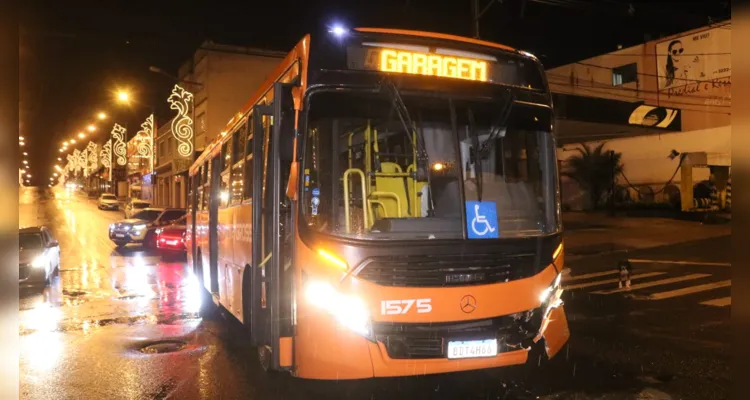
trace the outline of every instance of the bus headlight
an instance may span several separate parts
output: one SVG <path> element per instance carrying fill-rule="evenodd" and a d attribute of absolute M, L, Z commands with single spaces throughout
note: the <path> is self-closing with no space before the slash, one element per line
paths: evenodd
<path fill-rule="evenodd" d="M 33 267 L 38 268 L 42 268 L 46 266 L 49 262 L 48 256 L 44 255 L 40 255 L 33 259 L 33 260 L 31 264 Z"/>
<path fill-rule="evenodd" d="M 561 286 L 561 281 L 562 273 L 559 273 L 556 277 L 552 284 L 541 293 L 539 297 L 541 307 L 545 309 L 544 317 L 546 318 L 549 313 L 552 309 L 556 308 L 563 304 L 561 298 L 563 290 Z"/>
<path fill-rule="evenodd" d="M 365 304 L 359 297 L 339 293 L 333 286 L 328 283 L 319 281 L 312 281 L 307 284 L 305 291 L 306 300 L 311 304 L 326 311 L 334 317 L 342 325 L 358 334 L 370 339 L 372 338 L 372 328 L 369 313 Z"/>

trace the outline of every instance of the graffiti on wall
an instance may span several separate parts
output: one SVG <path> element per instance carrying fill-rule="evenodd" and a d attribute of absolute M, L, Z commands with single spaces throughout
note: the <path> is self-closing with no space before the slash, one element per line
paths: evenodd
<path fill-rule="evenodd" d="M 657 66 L 659 73 L 658 84 L 660 95 L 670 98 L 702 98 L 700 102 L 709 105 L 713 105 L 722 99 L 731 100 L 731 25 L 726 25 L 659 42 L 656 46 Z"/>

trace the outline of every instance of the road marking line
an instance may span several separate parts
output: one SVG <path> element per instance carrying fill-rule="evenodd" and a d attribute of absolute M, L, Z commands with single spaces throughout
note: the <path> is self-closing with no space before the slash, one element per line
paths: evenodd
<path fill-rule="evenodd" d="M 628 259 L 632 263 L 654 263 L 667 264 L 690 265 L 695 265 L 718 266 L 731 266 L 731 263 L 713 262 L 705 262 L 685 261 L 663 260 L 634 259 Z"/>
<path fill-rule="evenodd" d="M 612 283 L 616 283 L 619 281 L 619 277 L 614 279 L 610 279 L 598 281 L 584 283 L 571 285 L 567 286 L 563 286 L 563 290 L 570 290 L 584 288 L 594 286 L 599 286 Z M 631 280 L 639 279 L 644 278 L 666 274 L 666 272 L 652 272 L 648 273 L 633 275 L 631 276 Z"/>
<path fill-rule="evenodd" d="M 693 274 L 689 275 L 649 282 L 633 285 L 629 288 L 620 288 L 608 290 L 596 291 L 592 293 L 596 294 L 609 294 L 628 291 L 636 290 L 650 287 L 663 285 L 675 283 L 690 280 L 702 278 L 711 276 L 711 274 Z"/>
<path fill-rule="evenodd" d="M 609 275 L 618 274 L 620 270 L 610 270 L 608 271 L 598 272 L 573 276 L 565 275 L 563 277 L 562 282 L 568 282 L 572 281 L 585 279 L 599 277 Z"/>
<path fill-rule="evenodd" d="M 731 286 L 731 279 L 723 281 L 689 287 L 665 292 L 655 293 L 648 296 L 647 300 L 658 300 L 672 298 L 705 291 Z"/>
<path fill-rule="evenodd" d="M 705 305 L 714 306 L 718 307 L 731 306 L 731 296 L 729 297 L 719 298 L 707 301 L 702 302 L 699 304 Z"/>

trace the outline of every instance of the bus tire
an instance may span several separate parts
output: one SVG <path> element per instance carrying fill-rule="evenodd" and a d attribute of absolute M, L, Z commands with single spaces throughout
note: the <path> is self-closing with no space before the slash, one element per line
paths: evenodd
<path fill-rule="evenodd" d="M 199 250 L 197 260 L 195 260 L 196 270 L 195 272 L 197 276 L 200 287 L 200 291 L 201 301 L 199 311 L 199 316 L 202 318 L 209 318 L 215 316 L 218 306 L 213 301 L 213 296 L 205 287 L 204 283 L 203 266 L 201 255 Z"/>
<path fill-rule="evenodd" d="M 258 358 L 260 365 L 264 372 L 268 373 L 273 372 L 271 365 L 272 365 L 272 351 L 270 347 L 266 345 L 258 346 Z"/>

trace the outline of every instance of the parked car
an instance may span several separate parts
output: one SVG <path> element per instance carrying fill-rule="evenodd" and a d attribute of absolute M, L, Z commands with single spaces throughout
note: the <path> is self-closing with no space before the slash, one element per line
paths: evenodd
<path fill-rule="evenodd" d="M 60 249 L 58 243 L 47 228 L 42 226 L 24 228 L 19 230 L 19 285 L 24 286 L 40 286 L 48 284 L 52 276 L 59 270 L 60 260 Z"/>
<path fill-rule="evenodd" d="M 104 193 L 99 197 L 98 204 L 98 208 L 101 210 L 119 210 L 119 202 L 117 198 L 114 194 Z"/>
<path fill-rule="evenodd" d="M 119 247 L 132 243 L 140 244 L 148 248 L 156 248 L 156 229 L 162 226 L 166 226 L 178 219 L 186 215 L 186 210 L 177 208 L 145 208 L 133 214 L 132 217 L 114 223 L 109 226 L 109 238 Z"/>
<path fill-rule="evenodd" d="M 156 229 L 156 240 L 157 248 L 164 251 L 180 253 L 186 253 L 185 237 L 186 233 L 186 220 L 187 214 L 167 226 Z"/>
<path fill-rule="evenodd" d="M 147 201 L 135 199 L 133 199 L 127 203 L 124 209 L 125 218 L 131 218 L 133 214 L 143 209 L 150 207 L 151 203 Z"/>

